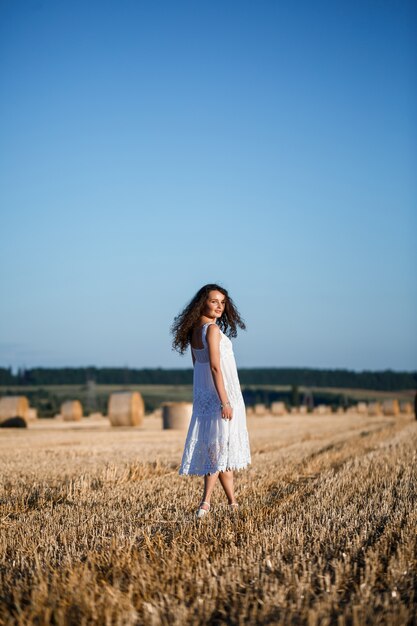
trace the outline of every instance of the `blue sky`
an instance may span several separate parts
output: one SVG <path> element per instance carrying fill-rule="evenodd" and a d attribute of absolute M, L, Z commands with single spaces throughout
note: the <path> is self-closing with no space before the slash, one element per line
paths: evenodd
<path fill-rule="evenodd" d="M 0 366 L 70 366 L 191 367 L 191 355 L 180 356 L 172 350 L 169 329 L 174 317 L 205 282 L 217 282 L 228 288 L 248 327 L 233 340 L 238 367 L 296 366 L 362 369 L 417 369 L 416 138 L 416 4 L 410 1 L 186 2 L 3 0 L 0 5 Z"/>

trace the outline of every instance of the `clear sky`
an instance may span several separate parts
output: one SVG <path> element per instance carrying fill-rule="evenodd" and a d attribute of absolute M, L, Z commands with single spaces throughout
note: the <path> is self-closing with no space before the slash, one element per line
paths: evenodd
<path fill-rule="evenodd" d="M 181 357 L 171 349 L 170 324 L 203 283 L 218 282 L 228 289 L 248 327 L 233 340 L 238 367 L 287 366 L 363 369 L 417 369 L 417 114 L 416 4 L 413 0 L 239 1 L 0 0 L 0 366 L 70 366 L 191 367 L 190 352 Z"/>

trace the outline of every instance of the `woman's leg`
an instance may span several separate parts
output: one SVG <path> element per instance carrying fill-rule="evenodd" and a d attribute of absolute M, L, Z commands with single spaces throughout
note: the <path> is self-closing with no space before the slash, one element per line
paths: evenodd
<path fill-rule="evenodd" d="M 204 488 L 202 500 L 203 501 L 210 503 L 210 498 L 219 474 L 219 472 L 215 472 L 217 473 L 204 475 Z M 200 507 L 206 510 L 209 508 L 205 503 Z"/>
<path fill-rule="evenodd" d="M 226 495 L 228 499 L 228 504 L 237 503 L 234 495 L 233 470 L 229 470 L 225 471 L 219 473 L 219 479 L 221 483 Z"/>

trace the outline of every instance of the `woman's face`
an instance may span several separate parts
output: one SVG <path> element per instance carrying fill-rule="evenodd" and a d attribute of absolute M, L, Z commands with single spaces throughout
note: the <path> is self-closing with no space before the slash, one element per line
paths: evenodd
<path fill-rule="evenodd" d="M 211 318 L 220 318 L 224 311 L 225 306 L 226 298 L 222 293 L 216 290 L 214 290 L 209 292 L 209 293 L 203 313 L 205 315 Z"/>

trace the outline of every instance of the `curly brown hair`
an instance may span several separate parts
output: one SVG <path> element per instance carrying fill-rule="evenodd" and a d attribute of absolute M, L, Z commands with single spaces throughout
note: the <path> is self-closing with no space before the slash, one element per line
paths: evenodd
<path fill-rule="evenodd" d="M 227 290 L 217 284 L 206 284 L 197 292 L 181 313 L 176 316 L 170 330 L 174 337 L 172 344 L 172 349 L 183 355 L 191 341 L 192 330 L 198 321 L 201 315 L 210 292 L 216 290 L 225 295 L 225 307 L 222 316 L 219 318 L 218 325 L 225 334 L 229 337 L 237 337 L 237 325 L 242 329 L 247 328 Z"/>

